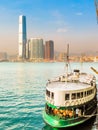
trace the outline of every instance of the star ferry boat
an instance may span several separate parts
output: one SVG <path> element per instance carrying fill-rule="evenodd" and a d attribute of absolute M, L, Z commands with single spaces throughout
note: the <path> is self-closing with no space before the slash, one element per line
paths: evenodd
<path fill-rule="evenodd" d="M 56 128 L 65 128 L 75 126 L 83 123 L 88 120 L 92 117 L 96 115 L 97 101 L 96 95 L 97 91 L 96 84 L 96 79 L 94 75 L 86 73 L 80 72 L 80 70 L 76 69 L 73 72 L 66 75 L 62 75 L 50 80 L 48 80 L 46 87 L 45 99 L 46 99 L 45 109 L 43 113 L 43 118 L 46 124 Z"/>

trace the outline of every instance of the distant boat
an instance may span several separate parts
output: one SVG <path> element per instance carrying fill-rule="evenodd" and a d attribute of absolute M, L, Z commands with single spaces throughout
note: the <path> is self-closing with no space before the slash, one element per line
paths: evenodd
<path fill-rule="evenodd" d="M 46 90 L 45 97 L 46 101 L 45 108 L 43 114 L 43 118 L 46 124 L 56 128 L 65 128 L 75 126 L 83 123 L 88 120 L 92 117 L 96 115 L 97 101 L 96 95 L 97 91 L 96 84 L 96 79 L 94 75 L 81 72 L 79 71 L 81 70 L 76 69 L 72 72 L 68 73 L 68 66 L 69 54 L 67 54 L 66 73 L 67 74 L 62 75 L 50 80 L 48 80 L 48 82 L 46 85 Z M 67 51 L 68 53 L 69 51 L 69 45 Z"/>

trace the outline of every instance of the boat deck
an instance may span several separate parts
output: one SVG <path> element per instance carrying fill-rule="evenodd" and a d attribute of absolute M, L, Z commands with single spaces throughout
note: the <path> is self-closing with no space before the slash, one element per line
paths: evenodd
<path fill-rule="evenodd" d="M 52 92 L 55 88 L 55 90 L 60 91 L 64 90 L 69 91 L 70 90 L 71 91 L 76 90 L 74 91 L 87 89 L 93 86 L 92 84 L 91 86 L 92 81 L 94 84 L 95 77 L 93 75 L 84 73 L 80 73 L 77 77 L 77 75 L 73 75 L 75 74 L 73 73 L 70 74 L 69 73 L 67 77 L 63 75 L 61 76 L 59 76 L 51 80 L 49 80 L 49 82 L 47 84 L 47 89 L 51 90 Z"/>
<path fill-rule="evenodd" d="M 60 91 L 68 91 L 66 92 L 71 91 L 72 91 L 75 90 L 73 91 L 88 89 L 86 88 L 90 88 L 90 85 L 85 84 L 83 83 L 81 84 L 80 82 L 76 83 L 70 82 L 50 82 L 52 83 L 48 84 L 47 89 L 49 88 L 50 91 L 53 91 L 54 89 Z"/>

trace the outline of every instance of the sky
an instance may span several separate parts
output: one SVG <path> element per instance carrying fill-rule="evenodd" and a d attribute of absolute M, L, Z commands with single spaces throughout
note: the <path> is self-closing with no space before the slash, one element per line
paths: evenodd
<path fill-rule="evenodd" d="M 48 40 L 52 40 L 54 41 L 55 51 L 66 52 L 66 45 L 69 44 L 70 46 L 70 52 L 73 53 L 86 53 L 90 52 L 92 54 L 94 51 L 98 56 L 98 26 L 97 22 L 95 5 L 94 0 L 0 0 L 0 52 L 6 52 L 9 54 L 18 54 L 18 43 L 19 15 L 25 15 L 26 17 L 27 29 L 27 39 L 32 38 L 39 37 L 43 38 L 44 42 Z"/>

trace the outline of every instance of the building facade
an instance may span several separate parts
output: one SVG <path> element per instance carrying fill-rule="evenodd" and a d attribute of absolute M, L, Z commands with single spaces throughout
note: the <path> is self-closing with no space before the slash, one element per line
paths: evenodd
<path fill-rule="evenodd" d="M 29 59 L 29 39 L 26 44 L 26 59 Z"/>
<path fill-rule="evenodd" d="M 27 39 L 26 26 L 26 16 L 20 15 L 19 18 L 19 58 L 24 59 L 26 58 L 26 45 Z"/>
<path fill-rule="evenodd" d="M 29 51 L 28 56 L 29 54 L 29 59 L 32 61 L 43 61 L 44 57 L 44 50 L 43 39 L 41 38 L 31 38 L 28 42 L 29 49 L 28 53 Z"/>
<path fill-rule="evenodd" d="M 64 52 L 60 52 L 58 56 L 58 61 L 65 62 L 66 60 L 67 54 Z"/>
<path fill-rule="evenodd" d="M 8 59 L 7 53 L 5 52 L 0 52 L 0 61 L 7 61 Z"/>
<path fill-rule="evenodd" d="M 54 42 L 51 40 L 47 41 L 45 43 L 45 60 L 53 60 L 54 58 Z"/>

